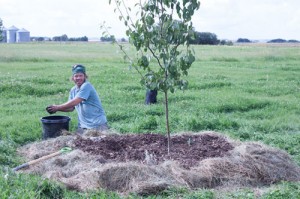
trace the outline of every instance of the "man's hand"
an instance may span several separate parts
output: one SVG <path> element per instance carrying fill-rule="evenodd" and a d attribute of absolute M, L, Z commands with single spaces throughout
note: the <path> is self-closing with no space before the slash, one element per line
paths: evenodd
<path fill-rule="evenodd" d="M 50 105 L 46 107 L 46 111 L 50 114 L 53 114 L 57 112 L 56 106 L 54 105 Z"/>
<path fill-rule="evenodd" d="M 46 107 L 46 111 L 50 114 L 56 113 L 58 111 L 66 112 L 70 112 L 74 110 L 76 105 L 77 105 L 83 101 L 84 99 L 77 97 L 63 104 L 57 105 L 50 105 Z"/>

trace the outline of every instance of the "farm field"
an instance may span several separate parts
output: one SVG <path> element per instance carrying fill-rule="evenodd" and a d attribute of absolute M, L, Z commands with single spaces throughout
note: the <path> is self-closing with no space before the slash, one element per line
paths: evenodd
<path fill-rule="evenodd" d="M 102 191 L 87 193 L 80 193 L 68 190 L 48 180 L 42 181 L 39 176 L 24 174 L 17 175 L 9 172 L 10 168 L 15 167 L 23 161 L 16 153 L 17 148 L 28 143 L 41 140 L 42 130 L 40 118 L 48 115 L 45 109 L 47 105 L 63 103 L 67 100 L 69 89 L 74 85 L 70 80 L 72 65 L 79 63 L 86 66 L 89 79 L 99 93 L 108 118 L 109 125 L 113 130 L 122 134 L 135 133 L 133 134 L 150 133 L 165 134 L 165 121 L 163 96 L 159 92 L 157 104 L 149 106 L 144 105 L 145 89 L 139 83 L 139 76 L 124 59 L 118 47 L 110 44 L 96 43 L 28 43 L 26 44 L 0 44 L 0 90 L 2 99 L 0 103 L 1 110 L 0 141 L 0 191 L 2 198 L 17 197 L 31 198 L 51 196 L 67 198 L 119 198 L 118 193 Z M 234 140 L 247 141 L 256 141 L 286 151 L 300 167 L 300 50 L 298 45 L 265 45 L 205 46 L 194 46 L 196 61 L 192 66 L 186 78 L 189 82 L 189 88 L 183 92 L 178 90 L 169 95 L 170 127 L 172 133 L 189 132 L 214 131 L 225 135 Z M 154 198 L 258 198 L 298 198 L 300 193 L 300 182 L 283 182 L 264 188 L 230 190 L 225 194 L 221 194 L 216 190 L 202 189 L 191 192 L 187 190 L 170 190 L 158 196 L 148 196 Z M 76 127 L 76 113 L 62 113 L 71 117 L 70 131 L 74 131 Z M 135 51 L 127 44 L 126 48 L 133 56 Z M 129 196 L 133 198 L 139 196 Z"/>

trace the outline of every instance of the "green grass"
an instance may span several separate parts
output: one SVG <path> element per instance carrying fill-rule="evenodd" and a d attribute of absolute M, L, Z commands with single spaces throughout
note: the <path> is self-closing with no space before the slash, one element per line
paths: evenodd
<path fill-rule="evenodd" d="M 91 43 L 29 43 L 25 44 L 0 44 L 0 88 L 1 98 L 0 105 L 1 109 L 0 114 L 1 119 L 0 132 L 0 164 L 2 169 L 0 177 L 0 193 L 6 194 L 3 198 L 8 198 L 11 193 L 15 199 L 27 193 L 23 198 L 32 198 L 43 197 L 41 191 L 51 195 L 56 194 L 65 198 L 85 198 L 87 195 L 69 191 L 62 186 L 48 181 L 41 183 L 38 176 L 10 174 L 9 180 L 4 177 L 8 169 L 21 163 L 20 158 L 16 156 L 16 148 L 21 145 L 42 139 L 42 127 L 40 118 L 47 115 L 45 107 L 50 104 L 58 104 L 67 101 L 69 89 L 74 85 L 70 80 L 72 64 L 80 63 L 86 66 L 89 80 L 96 88 L 99 93 L 111 127 L 120 133 L 143 133 L 148 132 L 165 133 L 164 99 L 162 93 L 158 93 L 158 104 L 149 106 L 144 105 L 145 88 L 139 84 L 139 75 L 122 59 L 123 55 L 117 47 L 109 44 Z M 224 134 L 234 139 L 245 141 L 258 141 L 287 151 L 300 166 L 300 52 L 298 47 L 260 45 L 262 46 L 195 46 L 196 60 L 186 78 L 189 82 L 189 89 L 185 91 L 178 91 L 169 95 L 170 123 L 171 132 L 214 130 Z M 217 196 L 213 190 L 202 190 L 191 192 L 184 190 L 170 190 L 159 196 L 151 196 L 147 198 L 213 198 Z M 293 199 L 295 193 L 299 193 L 299 183 L 288 183 L 278 185 L 265 193 L 261 198 L 283 198 L 290 195 Z M 255 198 L 253 190 L 241 190 L 223 198 Z M 90 198 L 120 197 L 115 193 L 99 192 L 89 193 Z M 75 130 L 77 122 L 76 112 L 61 114 L 71 116 L 71 131 Z M 127 46 L 130 55 L 134 54 L 131 47 Z"/>

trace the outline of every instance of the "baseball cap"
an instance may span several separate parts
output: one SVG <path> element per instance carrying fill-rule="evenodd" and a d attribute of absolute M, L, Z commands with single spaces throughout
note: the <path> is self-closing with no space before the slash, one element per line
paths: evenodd
<path fill-rule="evenodd" d="M 77 73 L 84 73 L 85 75 L 85 67 L 83 65 L 77 64 L 72 67 L 72 71 L 73 75 Z"/>

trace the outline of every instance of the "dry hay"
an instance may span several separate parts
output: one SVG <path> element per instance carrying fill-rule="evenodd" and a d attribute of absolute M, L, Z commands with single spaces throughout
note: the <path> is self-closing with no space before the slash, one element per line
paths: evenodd
<path fill-rule="evenodd" d="M 18 149 L 18 153 L 22 156 L 26 158 L 27 160 L 31 160 L 36 159 L 49 154 L 57 151 L 64 147 L 68 146 L 69 147 L 71 146 L 73 141 L 76 137 L 75 136 L 67 135 L 65 136 L 60 136 L 59 138 L 44 140 L 31 143 L 23 146 Z"/>
<path fill-rule="evenodd" d="M 255 142 L 238 143 L 234 141 L 230 141 L 234 148 L 222 157 L 207 158 L 198 162 L 199 163 L 188 169 L 184 168 L 176 161 L 166 160 L 165 162 L 156 164 L 147 164 L 148 161 L 139 162 L 135 161 L 121 162 L 112 162 L 100 156 L 85 152 L 78 149 L 31 166 L 22 172 L 39 174 L 44 177 L 62 182 L 69 188 L 80 191 L 84 191 L 100 189 L 105 189 L 125 194 L 132 192 L 142 195 L 155 194 L 171 187 L 186 187 L 191 189 L 204 188 L 210 188 L 234 186 L 248 186 L 269 185 L 283 180 L 288 181 L 300 181 L 300 168 L 294 163 L 286 152 Z M 19 152 L 28 160 L 43 156 L 56 151 L 65 146 L 75 147 L 73 141 L 77 138 L 69 135 L 33 143 L 20 148 Z M 111 136 L 108 134 L 96 134 L 92 132 L 92 139 L 100 140 L 104 136 Z M 223 136 L 214 132 L 215 136 Z M 85 139 L 89 139 L 88 135 L 84 135 Z M 204 132 L 202 134 L 209 133 L 211 136 L 212 132 Z M 150 157 L 145 154 L 145 160 Z"/>
<path fill-rule="evenodd" d="M 227 156 L 220 158 L 209 158 L 202 161 L 195 167 L 191 168 L 194 177 L 187 179 L 192 187 L 198 187 L 200 183 L 201 185 L 203 180 L 209 182 L 208 188 L 220 185 L 230 185 L 228 186 L 236 185 L 240 186 L 263 185 L 269 185 L 283 180 L 288 181 L 300 181 L 300 167 L 295 164 L 287 153 L 281 150 L 264 145 L 260 143 L 249 142 L 247 143 L 242 143 L 234 148 Z"/>

